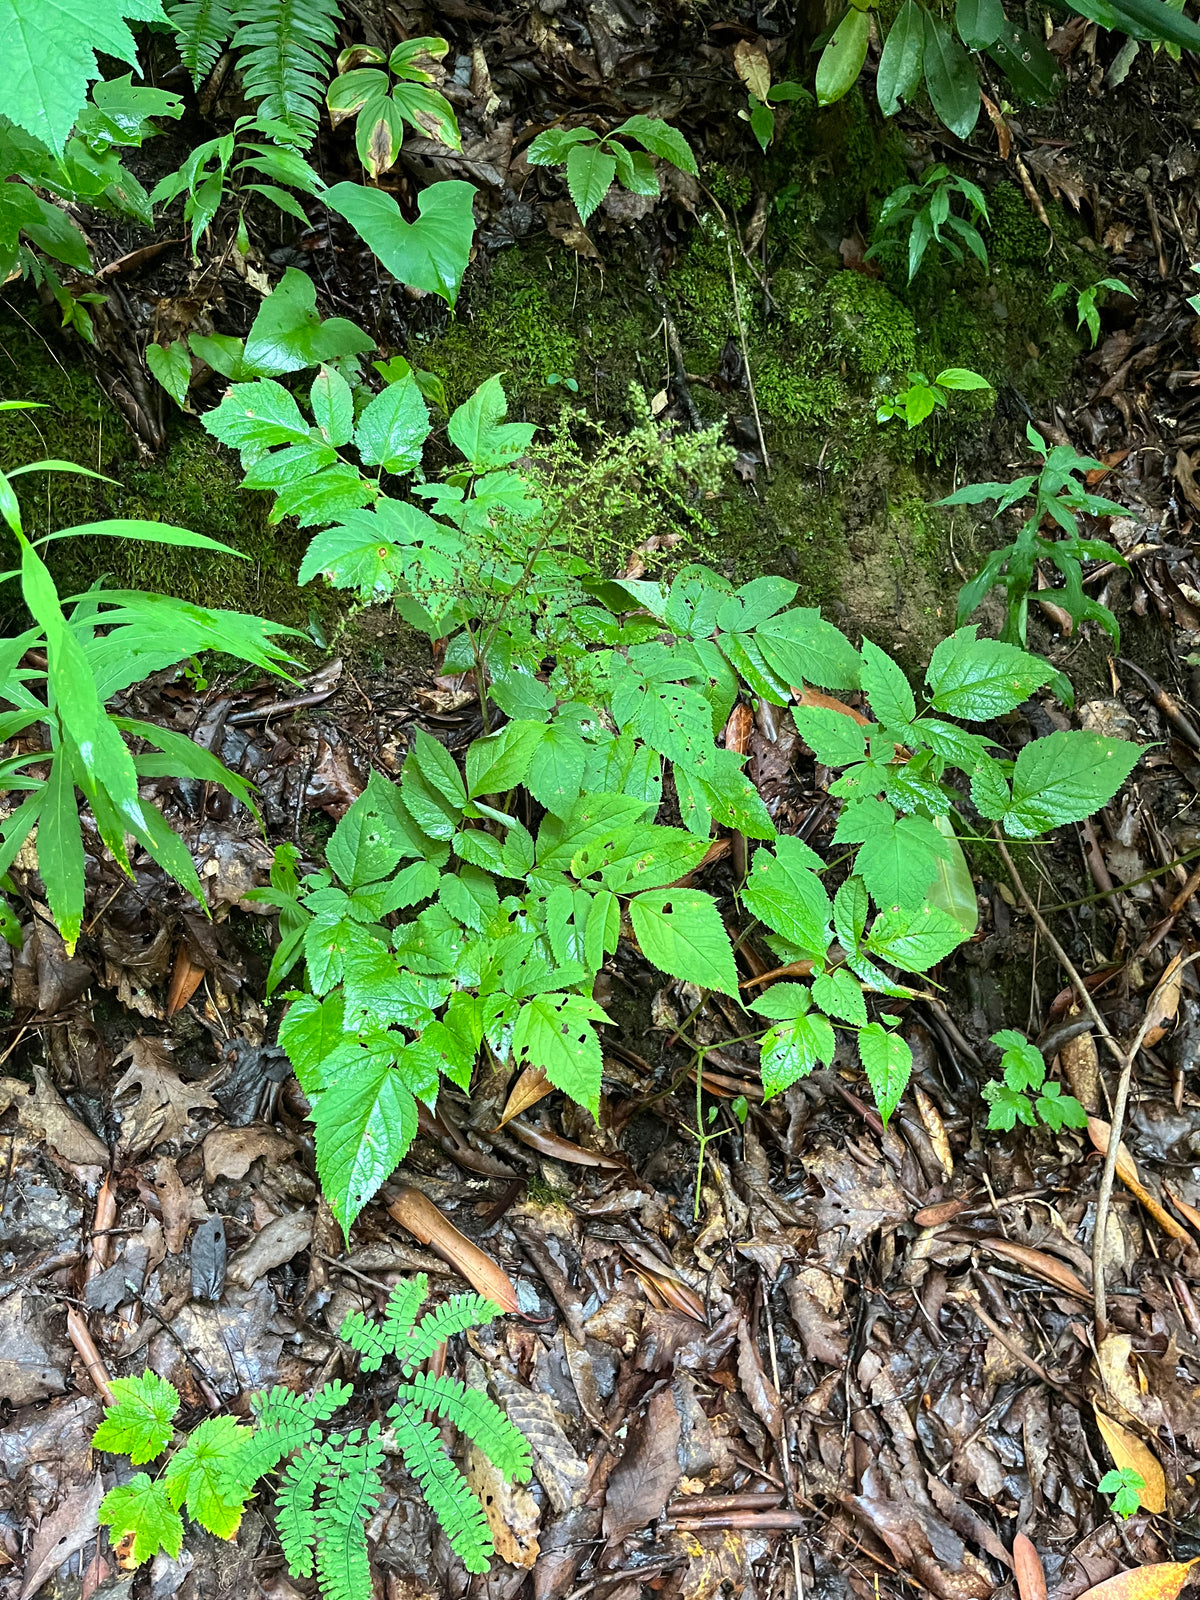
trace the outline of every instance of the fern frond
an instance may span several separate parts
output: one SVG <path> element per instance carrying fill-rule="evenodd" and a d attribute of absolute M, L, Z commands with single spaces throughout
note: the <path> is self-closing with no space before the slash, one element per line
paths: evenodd
<path fill-rule="evenodd" d="M 423 1417 L 417 1405 L 394 1407 L 395 1438 L 407 1468 L 419 1485 L 426 1500 L 442 1527 L 452 1547 L 471 1573 L 487 1572 L 493 1547 L 486 1517 L 479 1502 L 462 1475 L 446 1454 L 436 1428 Z"/>
<path fill-rule="evenodd" d="M 238 0 L 233 12 L 234 38 L 246 96 L 257 103 L 257 117 L 276 121 L 288 129 L 298 147 L 307 149 L 315 136 L 320 104 L 330 70 L 329 54 L 336 42 L 336 30 L 340 15 L 338 0 Z"/>
<path fill-rule="evenodd" d="M 419 1274 L 410 1280 L 403 1280 L 394 1287 L 389 1297 L 382 1323 L 357 1311 L 348 1314 L 341 1327 L 340 1337 L 351 1345 L 362 1357 L 360 1364 L 364 1371 L 377 1371 L 384 1358 L 407 1349 L 417 1314 L 427 1295 L 427 1276 Z"/>
<path fill-rule="evenodd" d="M 349 1384 L 332 1382 L 306 1398 L 279 1385 L 252 1398 L 252 1408 L 257 1426 L 253 1434 L 230 1460 L 224 1475 L 227 1487 L 250 1489 L 258 1479 L 275 1469 L 284 1457 L 314 1441 L 317 1436 L 316 1422 L 327 1420 L 350 1399 L 353 1390 Z"/>
<path fill-rule="evenodd" d="M 313 1508 L 315 1493 L 327 1463 L 325 1447 L 319 1446 L 305 1451 L 289 1463 L 281 1479 L 277 1497 L 277 1528 L 285 1559 L 293 1576 L 309 1577 L 313 1570 L 313 1547 L 316 1535 L 316 1521 Z"/>
<path fill-rule="evenodd" d="M 369 1556 L 365 1528 L 383 1490 L 379 1472 L 384 1458 L 377 1424 L 372 1424 L 365 1435 L 356 1430 L 344 1438 L 334 1437 L 325 1442 L 320 1499 L 315 1515 L 317 1540 L 317 1567 L 323 1600 L 371 1600 L 372 1591 Z"/>
<path fill-rule="evenodd" d="M 500 1307 L 479 1294 L 459 1294 L 435 1308 L 424 1316 L 405 1344 L 397 1349 L 406 1373 L 431 1356 L 436 1349 L 450 1338 L 471 1328 L 483 1326 L 502 1314 Z"/>
<path fill-rule="evenodd" d="M 167 10 L 167 15 L 174 31 L 181 60 L 197 89 L 211 71 L 232 30 L 232 17 L 228 0 L 185 0 Z"/>
<path fill-rule="evenodd" d="M 484 1391 L 472 1388 L 449 1376 L 418 1373 L 398 1394 L 397 1402 L 390 1414 L 398 1423 L 414 1408 L 419 1412 L 431 1411 L 453 1423 L 487 1456 L 508 1480 L 528 1481 L 531 1473 L 531 1454 L 528 1441 Z"/>

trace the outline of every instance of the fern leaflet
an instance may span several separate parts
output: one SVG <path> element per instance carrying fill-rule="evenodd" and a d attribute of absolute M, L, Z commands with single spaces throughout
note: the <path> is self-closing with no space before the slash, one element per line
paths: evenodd
<path fill-rule="evenodd" d="M 449 1420 L 486 1454 L 508 1480 L 528 1481 L 531 1471 L 531 1454 L 528 1442 L 500 1408 L 481 1390 L 470 1388 L 448 1376 L 419 1373 L 400 1390 L 397 1402 L 390 1414 L 399 1426 L 415 1407 L 419 1412 L 430 1411 Z"/>
<path fill-rule="evenodd" d="M 239 51 L 244 91 L 250 100 L 257 102 L 257 117 L 277 122 L 296 145 L 307 150 L 315 136 L 321 99 L 330 69 L 329 53 L 335 44 L 339 13 L 338 0 L 238 0 L 233 13 L 235 48 Z"/>
<path fill-rule="evenodd" d="M 417 1481 L 427 1502 L 437 1517 L 452 1547 L 471 1573 L 487 1572 L 493 1548 L 485 1513 L 466 1481 L 445 1452 L 436 1428 L 424 1419 L 417 1404 L 397 1407 L 394 1414 L 396 1441 L 409 1471 Z"/>
<path fill-rule="evenodd" d="M 396 1353 L 401 1358 L 406 1375 L 420 1363 L 428 1359 L 438 1347 L 450 1338 L 471 1328 L 485 1325 L 503 1313 L 500 1307 L 479 1294 L 459 1294 L 427 1313 Z"/>
<path fill-rule="evenodd" d="M 254 1397 L 252 1404 L 257 1426 L 253 1434 L 230 1461 L 224 1475 L 227 1486 L 248 1490 L 261 1477 L 275 1469 L 284 1457 L 310 1443 L 317 1437 L 316 1423 L 330 1418 L 352 1395 L 351 1385 L 335 1382 L 326 1385 L 309 1398 L 279 1386 Z"/>
<path fill-rule="evenodd" d="M 325 1443 L 320 1501 L 314 1518 L 318 1537 L 317 1566 L 324 1600 L 371 1600 L 372 1591 L 369 1556 L 365 1528 L 383 1490 L 378 1471 L 383 1462 L 383 1451 L 379 1441 L 379 1424 L 372 1424 L 364 1436 L 356 1430 L 342 1440 L 336 1436 Z"/>
<path fill-rule="evenodd" d="M 283 1474 L 277 1497 L 277 1528 L 284 1555 L 292 1575 L 300 1577 L 311 1576 L 313 1569 L 313 1546 L 316 1535 L 316 1521 L 313 1508 L 315 1493 L 326 1464 L 326 1452 L 323 1445 L 303 1452 L 290 1463 Z"/>
<path fill-rule="evenodd" d="M 228 0 L 186 0 L 180 4 L 171 7 L 167 14 L 174 31 L 181 60 L 197 89 L 212 70 L 232 30 L 232 17 Z"/>

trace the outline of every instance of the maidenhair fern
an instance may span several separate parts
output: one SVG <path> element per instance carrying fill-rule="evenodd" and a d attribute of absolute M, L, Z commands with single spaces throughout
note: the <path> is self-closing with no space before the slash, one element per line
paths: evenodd
<path fill-rule="evenodd" d="M 237 28 L 234 39 L 247 98 L 256 103 L 257 119 L 279 124 L 279 136 L 307 149 L 315 136 L 320 104 L 330 69 L 330 52 L 335 44 L 340 11 L 337 0 L 238 0 L 231 17 Z"/>
<path fill-rule="evenodd" d="M 110 1492 L 100 1507 L 100 1521 L 117 1535 L 132 1533 L 134 1560 L 148 1560 L 161 1548 L 177 1556 L 184 1536 L 181 1511 L 224 1539 L 236 1533 L 246 1502 L 261 1479 L 278 1470 L 276 1502 L 278 1536 L 290 1571 L 298 1579 L 316 1575 L 323 1600 L 373 1600 L 367 1529 L 382 1494 L 385 1452 L 398 1452 L 465 1566 L 473 1573 L 486 1573 L 493 1546 L 484 1509 L 448 1453 L 431 1416 L 450 1422 L 510 1480 L 528 1481 L 531 1468 L 529 1445 L 489 1396 L 446 1375 L 417 1370 L 451 1336 L 493 1320 L 500 1308 L 476 1294 L 458 1295 L 417 1319 L 428 1292 L 424 1275 L 395 1286 L 381 1321 L 350 1313 L 340 1334 L 360 1354 L 363 1370 L 377 1371 L 388 1358 L 397 1361 L 401 1379 L 390 1411 L 391 1435 L 376 1422 L 365 1429 L 323 1434 L 320 1427 L 353 1397 L 350 1384 L 329 1383 L 307 1398 L 279 1386 L 251 1398 L 251 1430 L 225 1415 L 205 1420 L 175 1452 L 155 1479 L 143 1472 Z M 148 1372 L 139 1378 L 113 1380 L 115 1399 L 93 1440 L 97 1448 L 128 1454 L 134 1463 L 152 1461 L 169 1447 L 180 1398 L 171 1385 Z"/>
<path fill-rule="evenodd" d="M 188 71 L 196 89 L 211 72 L 232 30 L 233 20 L 228 0 L 184 0 L 181 4 L 171 7 L 167 14 L 175 35 L 181 61 Z"/>

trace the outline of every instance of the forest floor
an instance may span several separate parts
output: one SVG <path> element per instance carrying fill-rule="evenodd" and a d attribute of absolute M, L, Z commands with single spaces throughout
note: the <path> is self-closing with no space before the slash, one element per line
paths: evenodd
<path fill-rule="evenodd" d="M 93 860 L 86 934 L 70 957 L 36 898 L 23 906 L 23 948 L 0 947 L 0 1404 L 0 1598 L 295 1599 L 259 1510 L 227 1544 L 192 1527 L 179 1560 L 158 1557 L 148 1577 L 123 1570 L 96 1524 L 103 1481 L 88 1443 L 103 1411 L 96 1381 L 153 1367 L 178 1386 L 191 1420 L 277 1382 L 300 1388 L 355 1372 L 335 1334 L 349 1308 L 376 1309 L 396 1276 L 425 1271 L 435 1289 L 461 1288 L 469 1241 L 511 1278 L 523 1313 L 470 1338 L 467 1363 L 496 1387 L 534 1446 L 535 1482 L 527 1491 L 479 1475 L 500 1557 L 487 1578 L 467 1579 L 411 1482 L 397 1473 L 369 1530 L 380 1591 L 389 1600 L 434 1596 L 713 1600 L 717 1595 L 981 1599 L 1011 1582 L 1012 1534 L 1024 1530 L 1039 1549 L 1053 1600 L 1072 1600 L 1122 1567 L 1200 1554 L 1200 989 L 1176 964 L 1200 940 L 1200 715 L 1192 671 L 1199 642 L 1200 355 L 1187 299 L 1200 249 L 1200 135 L 1185 71 L 1141 58 L 1126 83 L 1105 85 L 1093 28 L 1058 43 L 1072 80 L 1067 99 L 1030 113 L 969 156 L 911 115 L 909 150 L 987 167 L 1022 194 L 1048 294 L 1059 246 L 1045 223 L 1066 215 L 1138 297 L 1112 307 L 1094 353 L 1074 344 L 1053 394 L 1006 386 L 994 420 L 919 463 L 918 488 L 968 456 L 973 476 L 1008 477 L 1030 413 L 1048 438 L 1101 456 L 1100 491 L 1129 509 L 1104 530 L 1131 563 L 1088 579 L 1123 622 L 1122 654 L 1092 630 L 1066 638 L 1048 599 L 1037 642 L 1078 684 L 1074 713 L 1042 700 L 1010 719 L 1014 744 L 1061 721 L 1141 740 L 1149 749 L 1123 800 L 1090 823 L 1016 854 L 1017 880 L 988 844 L 972 850 L 981 917 L 977 936 L 902 1013 L 916 1062 L 912 1091 L 885 1131 L 851 1070 L 820 1071 L 765 1106 L 736 1007 L 654 977 L 627 945 L 606 970 L 605 1091 L 599 1125 L 560 1096 L 522 1104 L 506 1072 L 442 1097 L 393 1183 L 363 1213 L 348 1248 L 315 1186 L 311 1133 L 264 997 L 272 926 L 244 895 L 265 881 L 274 844 L 292 842 L 315 868 L 322 840 L 374 769 L 393 774 L 417 728 L 460 750 L 482 729 L 476 697 L 382 614 L 366 614 L 300 690 L 162 675 L 128 694 L 130 712 L 191 734 L 260 786 L 267 837 L 222 796 L 179 784 L 167 796 L 208 888 L 210 921 L 143 857 L 131 882 Z M 527 27 L 460 0 L 452 14 L 500 89 L 523 83 L 543 121 L 584 105 L 738 125 L 728 84 L 708 100 L 694 88 L 754 22 L 768 44 L 788 31 L 769 16 L 659 35 L 635 4 L 589 9 L 590 33 L 560 25 L 532 44 Z M 757 526 L 759 543 L 719 542 L 699 556 L 792 572 L 778 546 L 779 478 L 823 528 L 820 432 L 767 408 L 765 443 L 782 454 L 774 474 L 747 425 L 748 380 L 711 369 L 683 380 L 727 412 L 745 483 L 731 527 Z M 429 173 L 474 176 L 485 188 L 484 256 L 548 230 L 588 284 L 599 274 L 558 197 L 537 190 L 508 129 L 470 116 L 491 90 L 476 70 L 459 105 L 467 156 L 418 151 Z M 200 280 L 177 248 L 121 270 L 94 357 L 152 472 L 174 426 L 128 352 L 165 327 Z M 895 647 L 948 626 L 960 573 L 944 538 L 918 574 L 839 516 L 835 547 L 842 617 Z M 1153 1004 L 1161 1015 L 1138 1060 L 1126 1131 L 1132 1177 L 1114 1196 L 1105 1243 L 1111 1326 L 1097 1348 L 1090 1283 L 1102 1136 L 1117 1075 L 1024 899 L 1053 927 L 1114 1036 L 1129 1038 Z M 995 1070 L 992 1031 L 1025 1030 L 1096 1119 L 1093 1132 L 987 1134 L 979 1090 Z M 826 844 L 837 807 L 786 713 L 756 719 L 747 768 L 781 829 Z M 379 304 L 342 241 L 313 234 L 263 260 L 311 259 L 330 309 L 434 354 L 448 334 L 428 309 Z M 695 194 L 664 217 L 603 216 L 592 248 L 686 270 Z M 1098 1493 L 1115 1427 L 1162 1467 L 1168 1511 L 1117 1522 Z M 260 292 L 243 269 L 222 269 L 197 315 L 241 333 Z M 403 1224 L 416 1192 L 456 1228 L 423 1244 Z M 915 471 L 879 455 L 844 477 L 842 509 L 866 477 Z M 356 1383 L 356 1417 L 379 1415 L 388 1397 L 368 1376 Z M 675 304 L 689 355 L 703 344 L 686 287 Z M 743 947 L 748 991 L 772 963 L 751 937 Z M 686 418 L 688 395 L 664 380 L 665 418 Z M 527 415 L 549 405 L 533 366 L 522 399 Z M 853 231 L 843 216 L 832 249 L 854 261 Z M 118 262 L 142 241 L 96 235 Z M 31 372 L 2 370 L 6 394 Z"/>

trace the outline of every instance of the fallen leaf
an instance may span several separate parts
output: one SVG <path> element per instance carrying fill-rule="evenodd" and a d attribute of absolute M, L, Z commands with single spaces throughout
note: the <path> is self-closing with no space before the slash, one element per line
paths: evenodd
<path fill-rule="evenodd" d="M 1166 1510 L 1167 1487 L 1164 1472 L 1156 1456 L 1135 1434 L 1094 1407 L 1097 1425 L 1117 1468 L 1134 1470 L 1143 1478 L 1145 1487 L 1138 1491 L 1138 1498 L 1143 1508 L 1157 1515 Z"/>
<path fill-rule="evenodd" d="M 678 1460 L 678 1449 L 681 1433 L 680 1420 L 671 1388 L 665 1387 L 653 1394 L 622 1458 L 609 1479 L 603 1522 L 604 1534 L 611 1544 L 658 1519 L 682 1475 Z"/>
<path fill-rule="evenodd" d="M 410 1186 L 404 1186 L 386 1208 L 392 1218 L 465 1277 L 475 1290 L 509 1313 L 519 1314 L 520 1308 L 515 1288 L 500 1266 L 450 1223 L 424 1194 Z"/>
<path fill-rule="evenodd" d="M 161 1212 L 166 1250 L 172 1254 L 180 1254 L 184 1248 L 193 1213 L 193 1194 L 183 1182 L 173 1159 L 165 1156 L 155 1163 L 153 1181 L 154 1190 L 158 1198 Z"/>
<path fill-rule="evenodd" d="M 310 1213 L 298 1212 L 275 1218 L 266 1224 L 245 1247 L 235 1255 L 229 1266 L 227 1275 L 229 1280 L 248 1289 L 267 1272 L 290 1261 L 301 1251 L 311 1246 L 314 1219 Z"/>
<path fill-rule="evenodd" d="M 918 1084 L 913 1084 L 913 1091 L 924 1127 L 947 1180 L 952 1178 L 954 1171 L 953 1157 L 948 1136 L 940 1113 L 931 1099 Z"/>
<path fill-rule="evenodd" d="M 771 85 L 771 73 L 767 56 L 759 42 L 742 38 L 734 47 L 733 58 L 736 73 L 751 95 L 761 102 L 766 102 Z"/>
<path fill-rule="evenodd" d="M 1118 1177 L 1170 1236 L 1181 1241 L 1190 1241 L 1190 1236 L 1186 1228 L 1167 1212 L 1158 1200 L 1141 1181 L 1135 1161 L 1122 1140 L 1118 1148 L 1115 1170 Z M 1110 1124 L 1099 1118 L 1088 1116 L 1088 1132 L 1096 1149 L 1106 1156 L 1109 1144 Z"/>
<path fill-rule="evenodd" d="M 497 1557 L 509 1565 L 531 1571 L 540 1553 L 539 1539 L 540 1513 L 536 1500 L 527 1487 L 509 1482 L 480 1449 L 472 1444 L 468 1456 L 466 1479 L 482 1505 L 487 1519 Z"/>
<path fill-rule="evenodd" d="M 554 1510 L 560 1516 L 581 1503 L 586 1493 L 590 1475 L 588 1464 L 576 1452 L 560 1422 L 558 1409 L 550 1395 L 531 1391 L 499 1367 L 490 1374 L 498 1397 L 510 1421 L 526 1438 L 530 1446 L 534 1471 Z"/>
<path fill-rule="evenodd" d="M 1142 1376 L 1133 1361 L 1133 1340 L 1128 1334 L 1109 1333 L 1097 1349 L 1097 1369 L 1104 1389 L 1109 1411 L 1118 1410 L 1154 1432 L 1165 1421 L 1161 1401 L 1144 1386 Z"/>
<path fill-rule="evenodd" d="M 507 1099 L 500 1120 L 493 1131 L 498 1131 L 515 1117 L 553 1092 L 553 1088 L 541 1067 L 526 1067 L 520 1074 Z"/>
<path fill-rule="evenodd" d="M 828 709 L 847 716 L 854 720 L 863 727 L 870 725 L 870 719 L 855 709 L 848 706 L 843 702 L 818 690 L 808 687 L 801 689 L 793 687 L 791 691 L 798 706 Z"/>
<path fill-rule="evenodd" d="M 738 1351 L 737 1370 L 745 1396 L 755 1414 L 764 1425 L 772 1438 L 778 1441 L 782 1438 L 783 1424 L 783 1411 L 778 1390 L 765 1373 L 757 1347 L 750 1335 L 749 1329 L 744 1319 L 738 1325 Z"/>
<path fill-rule="evenodd" d="M 1176 954 L 1169 962 L 1153 992 L 1146 1009 L 1146 1021 L 1148 1025 L 1143 1041 L 1143 1046 L 1152 1048 L 1163 1038 L 1177 1013 L 1181 996 L 1182 980 L 1182 955 Z"/>
<path fill-rule="evenodd" d="M 510 1134 L 541 1154 L 566 1163 L 609 1170 L 627 1171 L 627 1163 L 584 1148 L 549 1130 L 533 1126 L 514 1120 L 509 1125 Z"/>
<path fill-rule="evenodd" d="M 98 1510 L 105 1491 L 98 1471 L 89 1480 L 73 1487 L 53 1513 L 43 1519 L 34 1533 L 18 1600 L 27 1600 L 38 1591 L 54 1571 L 86 1545 L 98 1532 Z"/>
<path fill-rule="evenodd" d="M 1200 1232 L 1200 1211 L 1179 1197 L 1163 1182 L 1163 1192 L 1170 1201 L 1180 1212 L 1197 1232 Z"/>
<path fill-rule="evenodd" d="M 1003 1239 L 990 1238 L 978 1240 L 979 1245 L 1021 1265 L 1027 1270 L 1067 1293 L 1084 1300 L 1092 1299 L 1091 1292 L 1074 1271 L 1054 1258 L 1038 1250 Z"/>
<path fill-rule="evenodd" d="M 205 1179 L 211 1185 L 220 1176 L 235 1180 L 243 1178 L 255 1160 L 265 1156 L 280 1161 L 292 1154 L 292 1142 L 271 1128 L 260 1124 L 240 1127 L 220 1127 L 209 1133 L 203 1144 Z"/>
<path fill-rule="evenodd" d="M 167 1018 L 173 1016 L 187 1004 L 204 978 L 205 969 L 192 961 L 185 943 L 181 942 L 177 951 L 168 992 L 166 1007 Z"/>
<path fill-rule="evenodd" d="M 21 1083 L 21 1097 L 14 1096 L 19 1121 L 34 1137 L 39 1138 L 64 1161 L 80 1167 L 107 1168 L 111 1162 L 108 1147 L 71 1112 L 54 1087 L 45 1068 L 36 1064 L 33 1069 L 35 1082 L 33 1090 Z"/>
<path fill-rule="evenodd" d="M 164 1041 L 139 1036 L 131 1040 L 114 1065 L 128 1059 L 131 1064 L 113 1091 L 114 1102 L 135 1086 L 139 1091 L 138 1100 L 123 1113 L 121 1123 L 121 1145 L 126 1154 L 136 1157 L 156 1143 L 179 1143 L 187 1140 L 191 1115 L 198 1109 L 216 1109 L 216 1103 L 202 1082 L 184 1083 L 173 1066 L 170 1049 Z"/>
<path fill-rule="evenodd" d="M 1013 1540 L 1012 1562 L 1018 1588 L 1019 1600 L 1046 1600 L 1047 1590 L 1045 1575 L 1039 1555 L 1031 1540 L 1024 1533 L 1018 1533 Z"/>
<path fill-rule="evenodd" d="M 1152 1564 L 1120 1573 L 1086 1591 L 1078 1600 L 1175 1600 L 1198 1557 L 1188 1562 Z"/>

